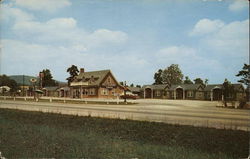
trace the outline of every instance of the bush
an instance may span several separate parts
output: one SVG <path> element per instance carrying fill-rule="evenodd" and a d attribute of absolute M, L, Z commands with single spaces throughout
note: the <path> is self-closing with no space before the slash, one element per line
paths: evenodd
<path fill-rule="evenodd" d="M 239 101 L 239 108 L 244 108 L 246 104 L 247 101 L 246 98 L 240 98 Z"/>

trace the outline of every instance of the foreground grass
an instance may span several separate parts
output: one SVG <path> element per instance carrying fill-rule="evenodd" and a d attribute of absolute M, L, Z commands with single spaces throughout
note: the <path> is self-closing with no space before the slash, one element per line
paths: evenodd
<path fill-rule="evenodd" d="M 144 122 L 125 120 L 106 119 L 98 118 L 73 116 L 56 114 L 5 109 L 0 109 L 0 150 L 5 158 L 49 158 L 53 157 L 58 158 L 85 158 L 94 159 L 105 158 L 124 159 L 128 158 L 157 159 L 170 159 L 174 158 L 179 159 L 185 159 L 189 158 L 196 159 L 210 159 L 242 158 L 248 156 L 249 139 L 248 132 L 228 130 L 221 130 L 206 128 L 199 128 L 188 126 L 181 126 L 150 122 Z"/>

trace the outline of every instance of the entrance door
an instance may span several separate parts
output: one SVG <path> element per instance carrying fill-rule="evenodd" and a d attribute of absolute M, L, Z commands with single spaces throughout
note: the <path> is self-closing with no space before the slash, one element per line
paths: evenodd
<path fill-rule="evenodd" d="M 151 93 L 152 95 L 152 90 L 150 88 L 146 88 L 145 91 L 145 98 L 152 98 Z"/>
<path fill-rule="evenodd" d="M 177 88 L 176 91 L 176 99 L 183 99 L 183 89 L 181 88 Z"/>
<path fill-rule="evenodd" d="M 213 100 L 222 100 L 222 90 L 217 88 L 215 89 L 213 89 Z"/>

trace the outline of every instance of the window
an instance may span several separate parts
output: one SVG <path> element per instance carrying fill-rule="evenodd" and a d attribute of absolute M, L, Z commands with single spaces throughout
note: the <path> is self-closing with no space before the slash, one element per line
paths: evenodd
<path fill-rule="evenodd" d="M 156 96 L 161 96 L 161 94 L 160 90 L 157 90 L 156 92 Z"/>
<path fill-rule="evenodd" d="M 90 90 L 89 88 L 89 94 L 91 95 L 95 95 L 96 93 L 95 92 L 95 88 L 91 88 Z"/>
<path fill-rule="evenodd" d="M 187 94 L 188 97 L 193 97 L 193 91 L 188 91 Z"/>
<path fill-rule="evenodd" d="M 102 95 L 108 95 L 108 89 L 104 88 L 103 88 L 101 92 Z"/>
<path fill-rule="evenodd" d="M 83 92 L 81 92 L 85 95 L 88 95 L 88 89 L 83 89 Z"/>
<path fill-rule="evenodd" d="M 109 76 L 107 80 L 110 85 L 111 82 L 111 78 Z"/>

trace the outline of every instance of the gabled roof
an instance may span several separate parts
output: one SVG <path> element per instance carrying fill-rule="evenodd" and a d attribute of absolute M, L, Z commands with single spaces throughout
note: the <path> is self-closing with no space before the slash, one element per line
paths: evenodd
<path fill-rule="evenodd" d="M 222 89 L 223 88 L 223 84 L 209 84 L 205 87 L 204 91 L 211 91 L 213 89 L 217 89 L 215 88 L 219 89 Z M 233 85 L 235 90 L 240 90 L 241 88 L 245 89 L 242 84 L 237 83 L 235 84 L 231 84 Z"/>
<path fill-rule="evenodd" d="M 235 90 L 240 90 L 242 88 L 244 91 L 245 89 L 243 85 L 238 83 L 239 84 L 233 84 Z"/>
<path fill-rule="evenodd" d="M 88 86 L 100 86 L 100 85 L 108 74 L 112 74 L 111 75 L 117 83 L 118 86 L 122 87 L 119 83 L 115 78 L 112 73 L 111 70 L 99 70 L 101 71 L 97 71 L 83 72 L 81 73 L 77 76 L 76 76 L 74 81 L 72 82 L 84 82 L 88 83 Z"/>
<path fill-rule="evenodd" d="M 76 77 L 75 81 L 77 81 L 88 82 L 90 86 L 91 85 L 96 85 L 96 86 L 100 85 L 102 81 L 103 81 L 107 74 L 111 72 L 110 70 L 99 70 L 101 71 L 97 71 L 85 72 L 81 73 L 77 76 Z"/>
<path fill-rule="evenodd" d="M 62 90 L 66 91 L 70 91 L 70 87 L 66 86 L 64 87 L 60 87 L 57 89 L 58 91 Z"/>
<path fill-rule="evenodd" d="M 50 91 L 55 91 L 60 87 L 56 86 L 50 86 L 48 87 L 44 87 L 43 90 Z"/>
<path fill-rule="evenodd" d="M 167 88 L 170 86 L 167 84 L 163 84 L 159 85 L 143 85 L 142 89 L 150 88 L 151 89 L 158 90 L 162 90 Z"/>
<path fill-rule="evenodd" d="M 140 92 L 141 90 L 141 88 L 135 87 L 128 87 L 128 89 L 132 92 Z"/>
<path fill-rule="evenodd" d="M 181 88 L 185 90 L 197 90 L 199 87 L 204 88 L 201 84 L 181 84 L 177 85 L 171 85 L 170 89 L 168 90 L 174 90 L 178 88 Z"/>

